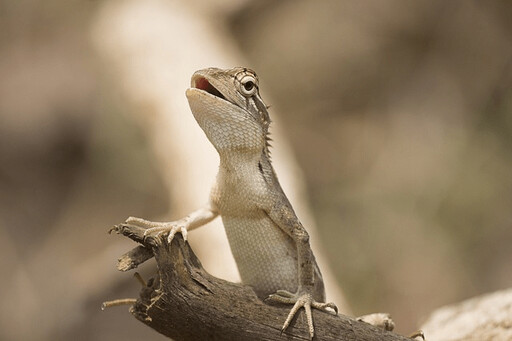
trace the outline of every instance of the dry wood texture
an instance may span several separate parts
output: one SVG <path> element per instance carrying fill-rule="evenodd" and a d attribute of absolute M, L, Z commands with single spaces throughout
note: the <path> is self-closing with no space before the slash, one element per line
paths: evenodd
<path fill-rule="evenodd" d="M 290 328 L 281 335 L 280 329 L 291 307 L 266 304 L 257 298 L 251 287 L 229 282 L 215 277 L 206 272 L 188 244 L 183 239 L 181 235 L 177 235 L 170 245 L 160 239 L 144 238 L 144 229 L 135 225 L 121 224 L 114 227 L 112 231 L 122 234 L 143 245 L 123 255 L 120 259 L 119 270 L 131 268 L 131 264 L 138 265 L 143 261 L 149 259 L 147 250 L 151 250 L 158 264 L 158 274 L 150 280 L 140 293 L 140 297 L 130 310 L 137 319 L 160 333 L 176 340 L 305 340 L 309 339 L 305 318 L 302 312 L 294 320 Z M 342 315 L 336 316 L 314 310 L 315 331 L 315 340 L 354 340 L 363 341 L 410 340 L 404 337 Z"/>

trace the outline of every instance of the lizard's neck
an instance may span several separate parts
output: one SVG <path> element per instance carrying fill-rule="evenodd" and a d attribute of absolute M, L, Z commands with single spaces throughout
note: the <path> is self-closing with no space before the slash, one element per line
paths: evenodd
<path fill-rule="evenodd" d="M 239 173 L 237 171 L 248 167 L 250 168 L 257 167 L 262 157 L 262 153 L 253 151 L 231 151 L 229 152 L 225 152 L 219 153 L 220 159 L 220 169 L 229 172 Z"/>
<path fill-rule="evenodd" d="M 222 179 L 221 183 L 228 183 L 233 181 L 237 183 L 240 181 L 249 180 L 249 183 L 254 182 L 256 178 L 263 177 L 267 183 L 272 183 L 276 191 L 282 191 L 272 166 L 267 150 L 256 153 L 234 153 L 234 152 L 226 154 L 224 153 L 220 154 L 220 164 L 219 168 L 218 179 Z"/>

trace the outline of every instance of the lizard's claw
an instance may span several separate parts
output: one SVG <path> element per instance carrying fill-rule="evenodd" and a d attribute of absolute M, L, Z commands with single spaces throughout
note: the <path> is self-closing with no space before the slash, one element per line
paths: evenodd
<path fill-rule="evenodd" d="M 284 290 L 279 290 L 274 294 L 270 295 L 267 299 L 267 301 L 289 304 L 294 304 L 281 330 L 281 333 L 287 329 L 296 313 L 304 306 L 310 337 L 312 340 L 314 336 L 314 328 L 311 308 L 318 309 L 327 312 L 332 313 L 331 308 L 337 315 L 338 310 L 335 304 L 331 302 L 327 303 L 316 302 L 310 293 L 300 293 L 295 294 Z"/>
<path fill-rule="evenodd" d="M 142 227 L 146 227 L 146 230 L 144 232 L 144 237 L 152 237 L 157 239 L 163 234 L 168 234 L 167 238 L 167 242 L 170 244 L 175 236 L 178 232 L 182 234 L 184 241 L 187 241 L 188 234 L 187 229 L 187 225 L 185 220 L 180 220 L 172 222 L 154 222 L 150 221 L 140 218 L 133 217 L 129 217 L 126 221 L 126 223 L 131 223 Z"/>
<path fill-rule="evenodd" d="M 178 232 L 182 234 L 184 240 L 187 241 L 187 230 L 185 226 L 181 225 L 177 225 L 173 223 L 165 223 L 164 225 L 156 227 L 149 228 L 143 232 L 145 237 L 151 236 L 152 237 L 159 238 L 163 234 L 167 234 L 167 242 L 170 244 L 175 236 Z"/>

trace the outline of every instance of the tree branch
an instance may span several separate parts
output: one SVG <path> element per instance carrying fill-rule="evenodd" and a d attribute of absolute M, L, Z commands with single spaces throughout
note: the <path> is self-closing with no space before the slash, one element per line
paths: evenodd
<path fill-rule="evenodd" d="M 122 255 L 118 260 L 118 264 L 117 268 L 121 271 L 126 271 L 139 267 L 137 266 L 152 258 L 154 255 L 151 249 L 146 247 L 141 244 L 130 251 Z"/>
<path fill-rule="evenodd" d="M 302 312 L 293 320 L 290 327 L 281 335 L 281 327 L 291 307 L 284 305 L 268 305 L 261 301 L 250 287 L 225 281 L 207 273 L 190 247 L 178 233 L 170 245 L 162 239 L 144 238 L 144 229 L 135 225 L 119 224 L 111 230 L 144 245 L 136 248 L 122 256 L 124 264 L 138 264 L 150 258 L 146 250 L 151 250 L 157 262 L 158 274 L 150 280 L 140 293 L 140 297 L 130 310 L 136 318 L 158 332 L 176 340 L 309 340 L 306 318 Z M 404 337 L 342 315 L 337 316 L 314 310 L 315 340 L 334 340 L 381 341 L 411 340 Z M 123 270 L 131 267 L 126 265 L 117 267 Z"/>

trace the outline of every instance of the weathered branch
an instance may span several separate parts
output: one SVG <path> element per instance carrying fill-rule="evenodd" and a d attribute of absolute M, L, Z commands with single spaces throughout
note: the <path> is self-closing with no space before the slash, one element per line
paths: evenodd
<path fill-rule="evenodd" d="M 127 271 L 132 269 L 137 268 L 137 266 L 154 257 L 153 251 L 149 248 L 142 245 L 136 247 L 128 252 L 122 255 L 118 260 L 118 264 L 117 268 L 121 271 Z"/>
<path fill-rule="evenodd" d="M 265 304 L 258 298 L 250 287 L 225 281 L 208 274 L 202 267 L 200 262 L 181 235 L 177 235 L 169 246 L 165 241 L 152 238 L 144 238 L 144 228 L 126 224 L 114 226 L 113 231 L 122 234 L 143 245 L 122 256 L 124 264 L 140 264 L 142 259 L 149 259 L 146 250 L 152 250 L 158 265 L 158 274 L 150 280 L 140 293 L 140 297 L 130 310 L 137 319 L 160 333 L 176 340 L 309 340 L 306 320 L 303 313 L 298 314 L 286 332 L 281 335 L 281 328 L 285 318 L 289 312 L 290 307 Z M 314 310 L 315 340 L 339 340 L 378 341 L 411 340 L 404 337 L 342 315 L 337 316 Z M 123 266 L 122 270 L 130 267 Z"/>

